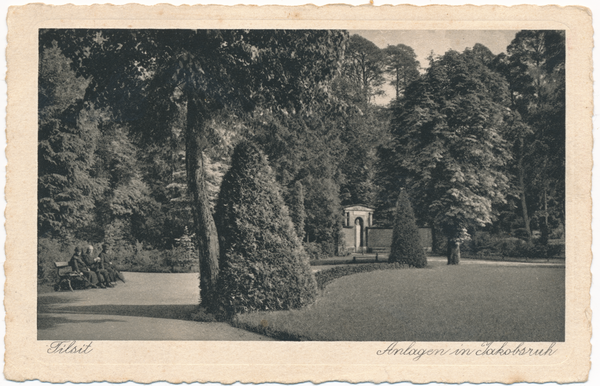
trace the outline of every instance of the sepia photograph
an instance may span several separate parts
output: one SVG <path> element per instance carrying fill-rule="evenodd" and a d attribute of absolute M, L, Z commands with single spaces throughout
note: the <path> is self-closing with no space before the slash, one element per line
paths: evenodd
<path fill-rule="evenodd" d="M 37 322 L 38 340 L 56 340 L 56 350 L 68 349 L 71 340 L 269 340 L 302 341 L 486 341 L 561 342 L 565 340 L 565 30 L 327 30 L 39 29 L 38 92 L 38 305 Z"/>
<path fill-rule="evenodd" d="M 581 7 L 495 6 L 216 6 L 130 5 L 55 6 L 32 4 L 8 9 L 6 191 L 5 378 L 12 381 L 66 382 L 273 383 L 369 382 L 460 383 L 585 382 L 591 365 L 591 285 L 592 58 L 593 36 L 591 14 Z"/>

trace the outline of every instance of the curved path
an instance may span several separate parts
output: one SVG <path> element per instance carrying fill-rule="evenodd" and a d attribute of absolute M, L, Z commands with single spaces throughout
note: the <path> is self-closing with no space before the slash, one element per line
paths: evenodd
<path fill-rule="evenodd" d="M 539 267 L 544 266 L 565 267 L 565 260 L 556 259 L 552 259 L 552 261 L 547 261 L 543 259 L 534 259 L 527 261 L 496 260 L 473 259 L 467 258 L 463 258 L 460 260 L 460 264 L 466 264 L 487 265 L 506 266 Z M 446 263 L 448 258 L 440 256 L 427 256 L 428 262 L 437 262 Z"/>
<path fill-rule="evenodd" d="M 115 288 L 105 289 L 94 289 L 45 293 L 38 296 L 38 340 L 273 340 L 264 336 L 233 327 L 226 323 L 215 322 L 211 323 L 197 322 L 190 320 L 190 316 L 196 308 L 198 297 L 198 273 L 172 274 L 124 272 L 127 283 L 119 282 Z"/>
<path fill-rule="evenodd" d="M 539 267 L 543 266 L 550 267 L 565 267 L 565 263 L 564 259 L 552 259 L 552 261 L 547 261 L 542 259 L 538 259 L 527 261 L 493 260 L 463 258 L 459 261 L 461 265 L 483 265 L 506 266 Z M 342 260 L 335 264 L 315 265 L 311 266 L 312 271 L 316 273 L 316 272 L 342 266 L 353 265 L 357 263 L 352 262 L 352 255 L 346 259 L 347 263 Z M 428 264 L 439 265 L 445 265 L 447 261 L 446 256 L 432 255 L 427 255 Z M 375 254 L 356 254 L 359 263 L 375 263 Z M 379 257 L 381 262 L 385 262 L 388 258 L 387 254 L 383 254 Z"/>

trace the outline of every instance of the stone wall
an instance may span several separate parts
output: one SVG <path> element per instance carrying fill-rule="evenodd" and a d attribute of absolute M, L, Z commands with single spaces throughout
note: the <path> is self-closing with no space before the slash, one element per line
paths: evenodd
<path fill-rule="evenodd" d="M 354 236 L 355 231 L 353 227 L 343 227 L 342 231 L 344 239 L 343 246 L 342 254 L 348 252 L 354 252 L 354 242 L 355 234 Z"/>
<path fill-rule="evenodd" d="M 422 247 L 428 252 L 432 251 L 433 242 L 432 235 L 432 229 L 430 228 L 419 228 L 418 231 L 420 238 Z"/>
<path fill-rule="evenodd" d="M 391 247 L 392 239 L 392 235 L 393 231 L 389 228 L 367 228 L 367 246 L 369 251 L 373 251 L 372 250 L 389 252 Z"/>

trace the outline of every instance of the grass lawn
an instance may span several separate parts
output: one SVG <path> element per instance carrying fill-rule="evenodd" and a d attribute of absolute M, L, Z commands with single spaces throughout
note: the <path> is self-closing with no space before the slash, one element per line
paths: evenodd
<path fill-rule="evenodd" d="M 454 266 L 430 262 L 430 267 L 423 269 L 412 269 L 377 271 L 346 276 L 329 284 L 315 304 L 301 310 L 250 313 L 237 316 L 233 325 L 282 339 L 339 341 L 564 341 L 565 315 L 565 272 L 563 267 L 539 267 L 466 264 Z"/>

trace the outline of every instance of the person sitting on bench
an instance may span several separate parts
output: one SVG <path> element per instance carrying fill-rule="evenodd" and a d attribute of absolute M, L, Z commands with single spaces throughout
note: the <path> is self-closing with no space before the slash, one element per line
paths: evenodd
<path fill-rule="evenodd" d="M 87 286 L 90 287 L 97 288 L 96 284 L 98 281 L 96 275 L 85 263 L 82 259 L 81 254 L 81 250 L 79 247 L 75 247 L 75 250 L 74 254 L 70 260 L 69 263 L 73 272 L 82 274 L 85 279 Z"/>
<path fill-rule="evenodd" d="M 109 251 L 109 246 L 106 244 L 104 244 L 100 253 L 98 257 L 100 260 L 101 268 L 106 270 L 108 272 L 109 280 L 115 284 L 116 284 L 117 279 L 125 282 L 124 276 L 118 270 L 115 265 L 113 265 L 108 255 Z"/>
<path fill-rule="evenodd" d="M 99 259 L 93 257 L 93 245 L 88 245 L 83 259 L 84 261 L 92 271 L 96 273 L 99 283 L 99 288 L 111 288 L 113 287 L 110 283 L 108 272 L 102 268 L 100 262 L 99 264 Z"/>

